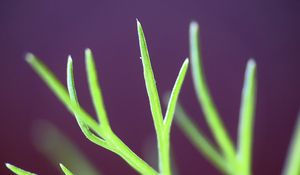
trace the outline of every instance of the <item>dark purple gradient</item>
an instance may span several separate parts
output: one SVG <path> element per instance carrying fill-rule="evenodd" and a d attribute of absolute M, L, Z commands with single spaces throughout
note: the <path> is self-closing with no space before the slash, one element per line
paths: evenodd
<path fill-rule="evenodd" d="M 135 18 L 139 19 L 144 27 L 159 91 L 161 95 L 171 88 L 184 58 L 188 56 L 188 27 L 191 20 L 197 20 L 201 27 L 201 39 L 204 64 L 208 82 L 217 105 L 231 136 L 235 139 L 236 135 L 241 90 L 246 61 L 250 57 L 254 57 L 258 66 L 258 91 L 257 112 L 255 126 L 254 157 L 254 175 L 273 175 L 280 174 L 300 104 L 300 33 L 300 2 L 295 0 L 214 1 L 180 0 L 167 1 L 151 0 L 117 1 L 101 0 L 87 1 L 55 0 L 48 1 L 36 0 L 19 1 L 13 0 L 0 0 L 0 16 L 1 90 L 0 165 L 0 174 L 10 174 L 4 166 L 4 162 L 9 162 L 42 175 L 59 174 L 57 167 L 53 167 L 32 145 L 32 129 L 34 122 L 39 119 L 49 120 L 60 128 L 78 144 L 96 165 L 107 175 L 136 174 L 124 161 L 117 156 L 92 144 L 84 138 L 71 116 L 24 61 L 24 54 L 29 51 L 40 57 L 58 76 L 61 80 L 65 81 L 65 70 L 68 54 L 72 54 L 74 61 L 75 76 L 80 100 L 84 107 L 93 114 L 85 76 L 83 50 L 89 46 L 94 52 L 108 113 L 113 129 L 132 149 L 142 156 L 142 146 L 147 138 L 153 135 L 154 131 L 142 74 L 142 66 L 139 59 L 139 52 Z M 175 125 L 172 131 L 172 143 L 179 171 L 181 175 L 208 174 L 219 174 L 191 145 Z M 184 105 L 191 116 L 198 121 L 200 126 L 209 134 L 193 90 L 190 74 L 188 74 L 181 96 Z"/>

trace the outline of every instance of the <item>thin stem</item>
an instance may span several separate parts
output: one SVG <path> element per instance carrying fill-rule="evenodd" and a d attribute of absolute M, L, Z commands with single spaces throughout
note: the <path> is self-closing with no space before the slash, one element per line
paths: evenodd
<path fill-rule="evenodd" d="M 169 135 L 171 128 L 172 123 L 174 116 L 176 105 L 181 88 L 186 74 L 188 67 L 189 61 L 190 60 L 186 59 L 183 64 L 180 70 L 174 85 L 170 96 L 169 101 L 167 105 L 167 108 L 164 120 L 164 126 L 168 135 Z"/>
<path fill-rule="evenodd" d="M 237 156 L 239 163 L 239 168 L 242 174 L 245 175 L 250 175 L 251 173 L 251 162 L 253 135 L 254 112 L 255 112 L 256 90 L 256 65 L 254 60 L 250 59 L 247 64 L 247 66 L 245 74 L 244 84 L 242 92 L 242 98 L 241 103 L 240 116 L 238 136 L 238 151 Z"/>
<path fill-rule="evenodd" d="M 97 136 L 92 132 L 91 132 L 89 128 L 85 123 L 84 121 L 80 120 L 79 114 L 75 112 L 73 112 L 74 115 L 79 125 L 81 130 L 87 139 L 99 146 L 112 151 L 115 152 L 105 141 Z M 79 108 L 80 106 L 77 96 L 75 85 L 73 70 L 73 62 L 71 56 L 68 57 L 67 70 L 67 86 L 69 94 L 71 101 L 75 103 Z M 103 137 L 103 135 L 101 136 L 100 134 L 102 133 L 97 133 L 102 137 Z"/>
<path fill-rule="evenodd" d="M 47 66 L 36 57 L 33 54 L 29 53 L 26 56 L 26 60 L 37 74 L 39 75 L 46 84 L 52 91 L 57 97 L 66 107 L 71 113 L 77 113 L 78 115 L 77 117 L 82 121 L 84 121 L 87 126 L 93 130 L 98 133 L 102 133 L 100 134 L 103 135 L 103 131 L 91 116 L 86 112 L 75 102 L 71 100 L 68 93 L 66 89 L 55 76 L 48 68 Z"/>
<path fill-rule="evenodd" d="M 60 164 L 61 169 L 64 173 L 66 175 L 73 175 L 73 173 L 62 164 L 60 162 L 59 166 Z"/>
<path fill-rule="evenodd" d="M 33 173 L 32 173 L 19 168 L 15 166 L 8 163 L 5 164 L 8 169 L 9 169 L 14 173 L 18 175 L 38 175 Z"/>
<path fill-rule="evenodd" d="M 152 68 L 149 55 L 147 46 L 143 30 L 141 25 L 139 21 L 137 21 L 137 25 L 138 31 L 140 50 L 141 54 L 141 58 L 143 66 L 145 82 L 149 100 L 150 104 L 151 111 L 156 131 L 156 132 L 161 133 L 163 120 L 159 96 L 157 91 L 156 82 L 154 77 Z"/>
<path fill-rule="evenodd" d="M 143 174 L 147 174 L 152 175 L 154 171 L 155 172 L 152 168 L 125 145 L 111 130 L 109 126 L 104 129 L 106 131 L 105 135 L 102 135 L 102 136 L 104 140 L 103 140 L 99 138 L 91 132 L 90 132 L 88 128 L 84 127 L 86 125 L 80 125 L 82 129 L 83 132 L 88 139 L 94 143 L 111 151 L 114 152 L 120 156 L 127 162 L 135 169 L 139 172 Z M 74 101 L 79 105 L 77 98 L 74 80 L 73 71 L 72 61 L 71 57 L 69 57 L 68 64 L 68 72 L 67 70 L 68 78 L 68 87 L 70 95 L 70 98 Z M 92 57 L 90 56 L 85 57 L 88 59 L 87 63 L 87 67 L 92 66 L 95 64 L 91 61 Z M 95 70 L 90 70 L 93 68 L 89 68 L 88 72 L 92 72 L 91 71 L 95 72 Z M 102 127 L 106 126 L 104 124 L 100 126 Z M 99 101 L 96 103 L 94 104 L 99 104 Z M 95 75 L 91 76 L 95 78 Z M 100 107 L 104 107 L 102 106 L 98 106 L 98 108 Z M 76 112 L 75 114 L 74 112 L 75 116 L 77 116 Z M 109 122 L 105 124 L 109 125 Z M 94 83 L 91 84 L 95 84 L 95 81 Z M 92 53 L 87 53 L 90 54 Z M 106 118 L 106 113 L 105 116 Z M 102 101 L 102 97 L 101 100 Z"/>
<path fill-rule="evenodd" d="M 119 156 L 120 156 L 131 166 L 138 172 L 145 175 L 158 175 L 157 171 L 156 171 L 143 160 L 132 151 L 121 139 L 114 134 L 111 134 L 107 136 L 108 143 L 109 142 L 118 152 Z"/>
<path fill-rule="evenodd" d="M 86 49 L 85 52 L 86 67 L 88 82 L 91 95 L 94 107 L 96 111 L 98 119 L 98 123 L 99 121 L 102 128 L 103 127 L 104 130 L 111 130 L 109 122 L 105 108 L 104 102 L 103 101 L 101 89 L 97 76 L 96 66 L 95 65 L 93 55 L 90 49 Z"/>
<path fill-rule="evenodd" d="M 300 113 L 299 111 L 298 118 L 296 124 L 295 129 L 291 142 L 287 158 L 284 169 L 282 175 L 299 175 L 300 173 Z"/>
<path fill-rule="evenodd" d="M 225 174 L 230 174 L 230 169 L 227 164 L 225 159 L 223 157 L 215 147 L 206 137 L 200 129 L 196 126 L 194 121 L 190 118 L 184 110 L 180 103 L 178 102 L 176 107 L 175 118 L 176 123 L 183 132 L 194 146 L 196 147 L 199 152 L 203 154 L 205 158 L 209 160 L 215 167 Z"/>
<path fill-rule="evenodd" d="M 230 162 L 234 163 L 235 159 L 235 150 L 232 141 L 227 132 L 216 108 L 211 96 L 205 80 L 204 73 L 202 66 L 201 60 L 201 56 L 198 38 L 199 38 L 199 28 L 197 22 L 192 22 L 190 25 L 190 52 L 192 71 L 192 75 L 195 91 L 196 91 L 198 100 L 204 113 L 205 118 L 212 132 L 215 139 L 222 151 L 222 152 Z"/>
<path fill-rule="evenodd" d="M 165 137 L 164 133 L 163 122 L 163 117 L 161 109 L 160 101 L 159 96 L 157 91 L 156 82 L 153 73 L 147 46 L 146 41 L 142 27 L 138 20 L 137 21 L 137 25 L 139 40 L 142 64 L 143 64 L 144 76 L 146 87 L 147 92 L 150 104 L 151 111 L 154 124 L 156 132 L 157 140 L 158 144 L 159 164 L 160 173 L 163 175 L 170 175 L 171 173 L 171 167 L 169 159 L 170 154 L 169 150 L 168 145 L 165 144 L 170 141 L 163 140 L 166 139 L 170 139 Z"/>
<path fill-rule="evenodd" d="M 74 82 L 73 77 L 72 66 L 72 62 L 69 58 L 68 77 L 68 83 L 70 91 L 70 97 L 66 89 L 57 79 L 54 75 L 41 61 L 31 54 L 27 54 L 26 60 L 54 93 L 63 103 L 69 110 L 70 112 L 74 113 L 76 118 L 81 122 L 85 122 L 80 126 L 88 126 L 86 127 L 82 127 L 82 130 L 86 137 L 93 142 L 105 148 L 114 152 L 120 156 L 126 161 L 141 174 L 150 175 L 157 175 L 158 173 L 132 151 L 110 130 L 105 130 L 99 126 L 97 122 L 80 107 L 77 100 Z M 99 138 L 90 131 L 90 129 L 103 138 L 103 140 Z"/>

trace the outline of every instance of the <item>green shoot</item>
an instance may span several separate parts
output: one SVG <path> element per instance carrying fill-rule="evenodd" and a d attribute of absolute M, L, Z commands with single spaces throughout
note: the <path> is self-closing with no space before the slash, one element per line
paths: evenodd
<path fill-rule="evenodd" d="M 77 120 L 78 124 L 86 138 L 95 144 L 102 147 L 107 149 L 113 151 L 113 149 L 109 147 L 105 141 L 97 136 L 92 132 L 90 130 L 84 122 L 80 120 L 79 113 L 78 115 L 75 111 L 74 114 L 74 115 Z M 75 103 L 79 108 L 80 106 L 80 105 L 78 101 L 76 92 L 74 79 L 73 70 L 73 62 L 71 57 L 70 55 L 68 59 L 67 70 L 67 85 L 71 101 Z"/>
<path fill-rule="evenodd" d="M 82 121 L 84 121 L 86 125 L 90 128 L 93 128 L 94 131 L 102 133 L 103 132 L 99 127 L 96 121 L 79 106 L 75 102 L 71 101 L 71 100 L 67 91 L 65 87 L 59 81 L 51 71 L 36 57 L 33 54 L 29 53 L 26 56 L 26 60 L 28 63 L 33 69 L 42 79 L 46 84 L 54 93 L 61 102 L 66 106 L 69 111 L 73 113 L 73 111 L 81 115 L 76 116 Z"/>
<path fill-rule="evenodd" d="M 29 52 L 26 56 L 26 60 L 33 69 L 41 78 L 56 96 L 73 115 L 85 137 L 93 143 L 118 155 L 141 175 L 172 175 L 170 139 L 172 125 L 175 112 L 176 118 L 176 123 L 190 141 L 198 150 L 207 159 L 223 174 L 234 175 L 252 175 L 252 156 L 253 134 L 256 98 L 256 64 L 254 60 L 250 59 L 247 64 L 241 100 L 237 142 L 237 147 L 236 149 L 224 125 L 220 115 L 214 103 L 205 79 L 202 63 L 201 51 L 199 45 L 199 25 L 195 22 L 191 22 L 189 36 L 193 83 L 200 106 L 204 114 L 205 119 L 216 142 L 217 146 L 213 145 L 209 140 L 190 118 L 179 103 L 178 99 L 185 77 L 188 68 L 189 60 L 187 59 L 183 62 L 171 92 L 163 101 L 167 107 L 165 115 L 163 115 L 158 91 L 156 85 L 146 41 L 142 26 L 137 19 L 137 28 L 144 78 L 153 121 L 156 134 L 158 158 L 159 170 L 156 170 L 131 150 L 113 131 L 110 124 L 105 107 L 100 84 L 98 80 L 96 68 L 93 55 L 90 49 L 85 49 L 85 60 L 87 77 L 90 93 L 97 119 L 97 121 L 81 107 L 77 95 L 75 84 L 73 69 L 73 62 L 71 56 L 69 56 L 67 66 L 67 88 L 62 84 L 43 62 Z M 81 165 L 77 167 L 85 172 L 79 174 L 96 174 L 96 170 L 91 166 L 85 158 L 66 138 L 52 130 L 49 134 L 58 139 L 59 149 L 48 143 L 53 140 L 39 140 L 42 152 L 54 162 L 66 162 Z M 294 133 L 290 146 L 287 159 L 283 170 L 282 175 L 300 175 L 300 115 L 299 113 L 296 127 Z M 36 175 L 10 164 L 6 163 L 6 167 L 14 173 L 18 175 Z M 60 166 L 65 175 L 72 175 L 74 174 L 61 163 Z M 71 166 L 71 170 L 79 170 L 75 168 Z M 77 159 L 77 161 L 70 161 L 70 159 Z M 66 147 L 68 151 L 61 149 Z M 173 169 L 173 174 L 177 173 Z"/>
<path fill-rule="evenodd" d="M 192 70 L 192 74 L 195 91 L 196 91 L 198 100 L 204 113 L 205 118 L 213 134 L 213 135 L 226 158 L 233 163 L 235 155 L 235 152 L 233 144 L 225 128 L 217 110 L 211 96 L 205 80 L 204 73 L 202 66 L 201 55 L 199 44 L 199 28 L 197 22 L 192 22 L 190 25 L 190 53 Z"/>
<path fill-rule="evenodd" d="M 9 169 L 17 175 L 36 175 L 36 174 L 23 170 L 15 166 L 8 163 L 5 164 L 8 169 Z"/>
<path fill-rule="evenodd" d="M 149 55 L 145 38 L 143 30 L 141 25 L 137 19 L 137 27 L 138 31 L 139 41 L 141 56 L 144 72 L 144 77 L 147 91 L 148 95 L 152 114 L 154 122 L 154 125 L 157 133 L 161 133 L 163 131 L 159 131 L 162 129 L 163 118 L 161 108 L 160 101 L 156 86 L 156 82 L 153 73 Z"/>
<path fill-rule="evenodd" d="M 86 49 L 85 54 L 87 76 L 89 88 L 93 103 L 98 119 L 96 122 L 80 105 L 77 96 L 73 72 L 73 62 L 70 55 L 68 59 L 67 70 L 67 90 L 59 81 L 51 71 L 36 57 L 32 54 L 27 54 L 26 60 L 52 91 L 75 117 L 79 126 L 86 138 L 97 145 L 116 153 L 138 172 L 145 175 L 171 175 L 170 160 L 170 131 L 176 104 L 179 94 L 188 66 L 188 59 L 185 60 L 181 68 L 175 83 L 173 89 L 165 117 L 163 118 L 158 94 L 153 73 L 144 35 L 142 28 L 139 22 L 137 22 L 143 67 L 146 87 L 150 103 L 151 111 L 153 118 L 158 141 L 160 172 L 158 172 L 151 167 L 128 147 L 111 129 L 102 97 L 101 87 L 98 82 L 96 69 L 92 53 L 90 49 Z M 62 170 L 67 174 L 73 174 L 62 165 L 61 166 Z"/>
<path fill-rule="evenodd" d="M 28 54 L 26 59 L 31 66 L 50 88 L 63 103 L 72 113 L 76 114 L 75 116 L 80 124 L 82 121 L 84 127 L 81 126 L 81 128 L 86 137 L 94 143 L 113 152 L 114 152 L 124 159 L 127 162 L 136 170 L 142 174 L 157 175 L 158 173 L 132 151 L 116 136 L 115 136 L 113 132 L 106 130 L 104 131 L 102 127 L 98 125 L 98 123 L 88 114 L 83 110 L 75 100 L 75 94 L 69 96 L 65 87 L 61 84 L 50 70 L 39 60 L 32 54 Z M 73 89 L 72 93 L 76 93 L 75 89 Z M 94 135 L 93 132 L 95 132 L 98 136 Z M 68 80 L 69 84 L 72 81 Z M 101 138 L 97 137 L 100 136 Z"/>
<path fill-rule="evenodd" d="M 237 156 L 239 163 L 239 169 L 243 172 L 240 172 L 244 175 L 250 175 L 251 173 L 251 163 L 253 132 L 254 114 L 255 110 L 256 90 L 256 65 L 254 60 L 250 59 L 248 62 L 245 74 L 244 85 L 242 93 L 242 98 L 241 102 L 240 115 L 238 138 L 238 151 Z"/>
<path fill-rule="evenodd" d="M 251 175 L 251 162 L 254 114 L 255 109 L 256 89 L 256 64 L 251 58 L 248 62 L 245 76 L 245 80 L 242 95 L 242 99 L 240 113 L 240 117 L 238 141 L 238 148 L 236 151 L 232 141 L 224 125 L 211 96 L 206 82 L 202 65 L 201 53 L 199 45 L 199 25 L 195 22 L 190 23 L 190 51 L 193 82 L 197 97 L 209 127 L 218 146 L 216 149 L 196 126 L 194 123 L 188 116 L 180 104 L 177 105 L 176 112 L 176 122 L 187 137 L 198 150 L 217 168 L 224 174 L 235 174 Z"/>
<path fill-rule="evenodd" d="M 146 87 L 147 93 L 149 98 L 150 106 L 157 137 L 158 147 L 159 161 L 159 165 L 160 173 L 164 175 L 171 175 L 170 147 L 170 131 L 174 113 L 177 100 L 188 66 L 188 59 L 186 59 L 182 66 L 172 91 L 166 114 L 164 118 L 162 113 L 160 101 L 156 86 L 156 82 L 154 77 L 149 55 L 147 46 L 146 41 L 142 27 L 137 19 L 137 24 L 141 57 L 142 62 L 144 70 L 144 76 Z"/>
<path fill-rule="evenodd" d="M 73 173 L 62 164 L 61 163 L 59 164 L 61 168 L 65 175 L 73 175 Z"/>
<path fill-rule="evenodd" d="M 228 174 L 229 172 L 227 163 L 223 157 L 218 151 L 215 147 L 206 137 L 200 129 L 196 126 L 194 121 L 191 120 L 191 119 L 184 110 L 180 103 L 178 102 L 176 107 L 175 118 L 176 123 L 179 127 L 184 133 L 189 140 L 195 147 L 201 153 L 218 169 L 225 174 Z M 166 96 L 165 101 L 170 97 Z"/>
<path fill-rule="evenodd" d="M 98 117 L 98 119 L 102 126 L 106 130 L 110 130 L 110 126 L 109 123 L 105 109 L 103 101 L 102 94 L 100 86 L 98 82 L 97 73 L 93 57 L 92 53 L 90 49 L 86 49 L 85 52 L 86 69 L 87 73 L 88 82 L 90 91 L 94 106 L 95 109 Z"/>
<path fill-rule="evenodd" d="M 293 136 L 290 146 L 287 158 L 284 169 L 282 175 L 299 175 L 300 173 L 300 113 L 299 113 Z"/>
<path fill-rule="evenodd" d="M 171 127 L 174 116 L 174 114 L 178 97 L 180 92 L 181 87 L 184 80 L 184 77 L 187 71 L 188 65 L 188 59 L 186 59 L 178 75 L 178 77 L 175 83 L 172 91 L 169 100 L 167 107 L 167 108 L 164 120 L 164 125 L 165 123 L 167 130 L 168 128 L 168 132 L 170 132 Z"/>

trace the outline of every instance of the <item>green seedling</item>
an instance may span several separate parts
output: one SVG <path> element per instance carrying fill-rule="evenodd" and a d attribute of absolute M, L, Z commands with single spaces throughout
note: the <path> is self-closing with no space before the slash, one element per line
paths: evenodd
<path fill-rule="evenodd" d="M 88 84 L 93 103 L 97 116 L 97 120 L 90 116 L 80 105 L 76 93 L 73 71 L 73 62 L 70 55 L 68 59 L 67 70 L 67 88 L 63 86 L 54 75 L 37 57 L 32 54 L 27 54 L 26 60 L 65 106 L 74 115 L 81 130 L 87 139 L 95 144 L 108 150 L 118 155 L 140 174 L 147 175 L 171 175 L 170 140 L 170 135 L 174 112 L 176 116 L 175 120 L 178 126 L 192 143 L 206 159 L 212 163 L 222 174 L 233 175 L 252 175 L 252 155 L 253 135 L 256 95 L 256 62 L 252 59 L 249 60 L 246 67 L 244 82 L 241 98 L 237 139 L 237 145 L 231 138 L 214 103 L 205 79 L 199 41 L 199 28 L 197 22 L 192 22 L 190 26 L 190 51 L 193 81 L 197 99 L 204 114 L 205 119 L 216 142 L 215 146 L 195 124 L 186 113 L 181 104 L 177 101 L 184 79 L 188 66 L 188 59 L 185 60 L 179 72 L 171 93 L 167 95 L 164 101 L 167 107 L 165 115 L 163 116 L 158 92 L 156 86 L 144 33 L 141 25 L 137 20 L 138 35 L 145 82 L 152 116 L 156 133 L 159 169 L 157 171 L 131 150 L 112 130 L 105 108 L 99 83 L 92 53 L 90 49 L 85 49 L 85 56 Z M 281 175 L 300 175 L 300 170 L 300 113 L 291 143 L 285 165 Z M 7 168 L 18 175 L 34 175 L 34 174 L 20 169 L 10 164 L 6 164 Z M 62 171 L 65 175 L 73 175 L 73 173 L 62 164 L 60 164 Z"/>
<path fill-rule="evenodd" d="M 241 98 L 238 132 L 237 141 L 237 147 L 230 137 L 224 125 L 221 117 L 217 110 L 210 93 L 205 78 L 202 63 L 202 59 L 199 41 L 199 25 L 195 22 L 190 23 L 190 47 L 191 69 L 194 87 L 198 101 L 203 112 L 206 121 L 212 133 L 217 145 L 213 145 L 210 141 L 189 117 L 179 102 L 178 102 L 175 113 L 176 117 L 176 123 L 186 136 L 205 158 L 209 160 L 221 173 L 231 175 L 252 175 L 252 158 L 253 130 L 255 109 L 256 93 L 256 64 L 254 60 L 250 59 L 247 64 L 246 68 L 243 88 Z M 294 136 L 284 170 L 282 174 L 285 175 L 300 175 L 300 114 L 299 117 Z M 169 99 L 167 95 L 165 99 Z"/>
<path fill-rule="evenodd" d="M 188 59 L 185 60 L 180 70 L 172 91 L 165 116 L 163 117 L 160 101 L 156 86 L 144 33 L 141 24 L 137 20 L 137 26 L 139 42 L 145 82 L 156 133 L 158 146 L 159 170 L 155 170 L 146 162 L 132 151 L 112 130 L 107 115 L 102 97 L 102 93 L 98 79 L 93 56 L 90 49 L 85 49 L 85 58 L 88 83 L 93 103 L 97 116 L 98 121 L 92 118 L 79 104 L 76 93 L 73 72 L 72 59 L 69 55 L 67 67 L 67 90 L 64 86 L 46 66 L 37 57 L 30 53 L 26 55 L 26 60 L 34 70 L 42 79 L 58 98 L 75 117 L 79 125 L 81 130 L 87 139 L 99 146 L 111 151 L 118 155 L 123 159 L 134 169 L 140 174 L 149 175 L 171 175 L 170 144 L 170 132 L 174 114 L 176 103 L 188 66 Z M 61 165 L 63 172 L 66 174 L 73 174 Z M 18 173 L 22 175 L 21 169 Z"/>

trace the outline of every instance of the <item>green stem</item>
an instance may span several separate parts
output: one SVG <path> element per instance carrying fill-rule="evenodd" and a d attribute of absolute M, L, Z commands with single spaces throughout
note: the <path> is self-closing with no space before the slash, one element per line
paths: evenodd
<path fill-rule="evenodd" d="M 163 133 L 158 135 L 157 138 L 158 142 L 159 158 L 159 167 L 161 175 L 170 175 L 172 174 L 171 169 L 170 151 L 170 136 L 168 133 L 167 128 L 165 128 Z"/>
<path fill-rule="evenodd" d="M 209 91 L 204 75 L 204 71 L 202 67 L 201 53 L 199 45 L 199 28 L 197 22 L 192 22 L 190 25 L 190 55 L 191 59 L 192 75 L 195 91 L 196 91 L 198 100 L 203 111 L 205 118 L 214 137 L 217 143 L 227 160 L 233 164 L 236 162 L 235 157 L 235 149 L 231 139 L 222 121 Z"/>
<path fill-rule="evenodd" d="M 131 166 L 138 172 L 141 174 L 146 175 L 158 175 L 159 173 L 150 166 L 143 160 L 132 151 L 122 140 L 113 133 L 109 133 L 111 134 L 108 134 L 106 139 L 114 146 L 118 153 L 120 157 L 121 157 Z"/>

